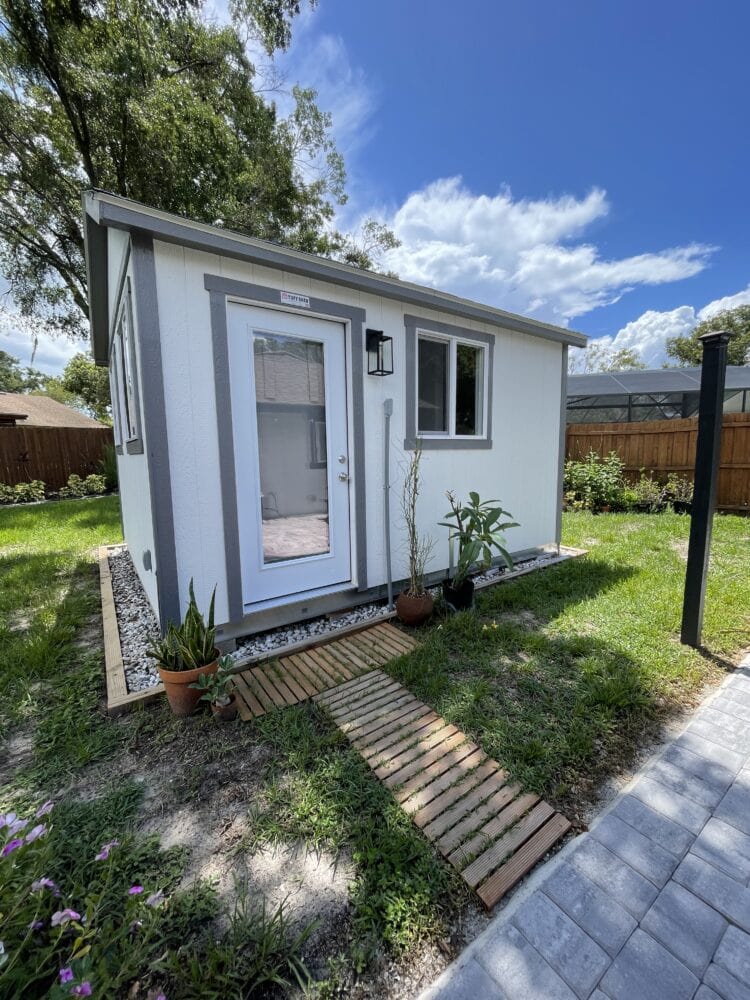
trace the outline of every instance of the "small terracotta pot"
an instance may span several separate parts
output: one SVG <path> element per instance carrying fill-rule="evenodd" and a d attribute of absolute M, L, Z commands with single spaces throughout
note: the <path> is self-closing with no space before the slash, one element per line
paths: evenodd
<path fill-rule="evenodd" d="M 197 689 L 193 689 L 188 686 L 196 682 L 201 674 L 214 674 L 218 668 L 218 650 L 217 657 L 211 664 L 195 669 L 179 671 L 171 671 L 158 667 L 160 678 L 164 686 L 166 695 L 174 715 L 181 718 L 191 715 L 195 709 L 201 696 L 201 692 Z"/>
<path fill-rule="evenodd" d="M 231 694 L 231 699 L 228 704 L 222 706 L 211 702 L 211 708 L 214 718 L 217 722 L 231 722 L 236 718 L 238 709 L 235 696 Z"/>
<path fill-rule="evenodd" d="M 411 596 L 403 590 L 398 596 L 395 602 L 396 611 L 399 618 L 404 624 L 415 626 L 423 623 L 429 618 L 433 610 L 434 602 L 431 594 L 425 593 L 417 597 Z"/>

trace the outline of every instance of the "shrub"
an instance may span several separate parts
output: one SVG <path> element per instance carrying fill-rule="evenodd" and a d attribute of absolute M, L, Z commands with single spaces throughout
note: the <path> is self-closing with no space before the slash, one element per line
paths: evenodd
<path fill-rule="evenodd" d="M 33 480 L 26 483 L 20 483 L 13 486 L 5 484 L 0 484 L 0 504 L 15 504 L 37 502 L 41 501 L 45 499 L 45 484 L 40 480 Z"/>
<path fill-rule="evenodd" d="M 575 509 L 600 510 L 605 507 L 613 508 L 622 506 L 622 496 L 625 485 L 623 474 L 624 464 L 616 452 L 611 452 L 605 457 L 601 457 L 596 452 L 590 451 L 584 460 L 578 461 L 570 459 L 565 463 L 564 487 L 565 497 L 569 505 Z"/>
<path fill-rule="evenodd" d="M 118 488 L 118 480 L 117 459 L 115 449 L 113 445 L 109 444 L 104 449 L 103 456 L 99 464 L 99 472 L 104 478 L 106 491 L 111 492 Z"/>
<path fill-rule="evenodd" d="M 662 487 L 658 481 L 653 478 L 652 474 L 642 469 L 638 480 L 631 488 L 633 498 L 632 505 L 635 509 L 646 509 L 651 512 L 657 511 L 663 507 Z"/>
<path fill-rule="evenodd" d="M 81 498 L 85 496 L 102 495 L 106 490 L 106 480 L 104 474 L 89 474 L 84 480 L 78 474 L 71 474 L 68 479 L 67 485 L 60 490 L 60 497 L 67 498 Z"/>
<path fill-rule="evenodd" d="M 693 498 L 694 488 L 694 484 L 692 480 L 686 477 L 680 476 L 676 473 L 669 473 L 663 491 L 663 499 L 668 502 L 680 501 L 685 502 L 691 502 Z"/>

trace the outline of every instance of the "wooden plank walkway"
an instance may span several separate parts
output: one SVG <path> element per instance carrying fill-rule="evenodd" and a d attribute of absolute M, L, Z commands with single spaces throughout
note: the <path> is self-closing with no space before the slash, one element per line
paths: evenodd
<path fill-rule="evenodd" d="M 536 795 L 525 793 L 518 784 L 510 782 L 507 772 L 461 732 L 379 669 L 369 670 L 314 696 L 315 702 L 325 707 L 341 730 L 419 828 L 479 896 L 489 910 L 572 828 L 569 821 Z"/>
<path fill-rule="evenodd" d="M 411 652 L 420 645 L 415 639 L 388 623 L 380 623 L 336 639 L 322 640 L 320 645 L 269 661 L 233 675 L 234 689 L 241 719 L 249 721 L 275 709 L 296 704 L 319 694 L 356 681 L 392 659 Z"/>

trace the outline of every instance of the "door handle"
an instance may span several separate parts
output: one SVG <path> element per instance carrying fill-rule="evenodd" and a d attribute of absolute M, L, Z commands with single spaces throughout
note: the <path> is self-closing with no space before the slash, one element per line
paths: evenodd
<path fill-rule="evenodd" d="M 348 473 L 342 471 L 342 472 L 338 473 L 338 477 L 339 481 L 344 482 L 345 482 L 349 481 L 350 477 Z"/>

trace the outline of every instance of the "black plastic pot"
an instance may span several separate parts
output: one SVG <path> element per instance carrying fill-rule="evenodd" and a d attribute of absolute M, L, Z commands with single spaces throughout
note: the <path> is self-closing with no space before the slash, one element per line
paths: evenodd
<path fill-rule="evenodd" d="M 473 606 L 474 596 L 474 581 L 470 579 L 466 579 L 458 587 L 454 587 L 450 580 L 444 580 L 442 584 L 443 595 L 446 602 L 454 611 L 460 611 L 469 609 Z"/>
<path fill-rule="evenodd" d="M 692 502 L 685 500 L 673 500 L 673 508 L 675 513 L 684 514 L 691 514 Z"/>

